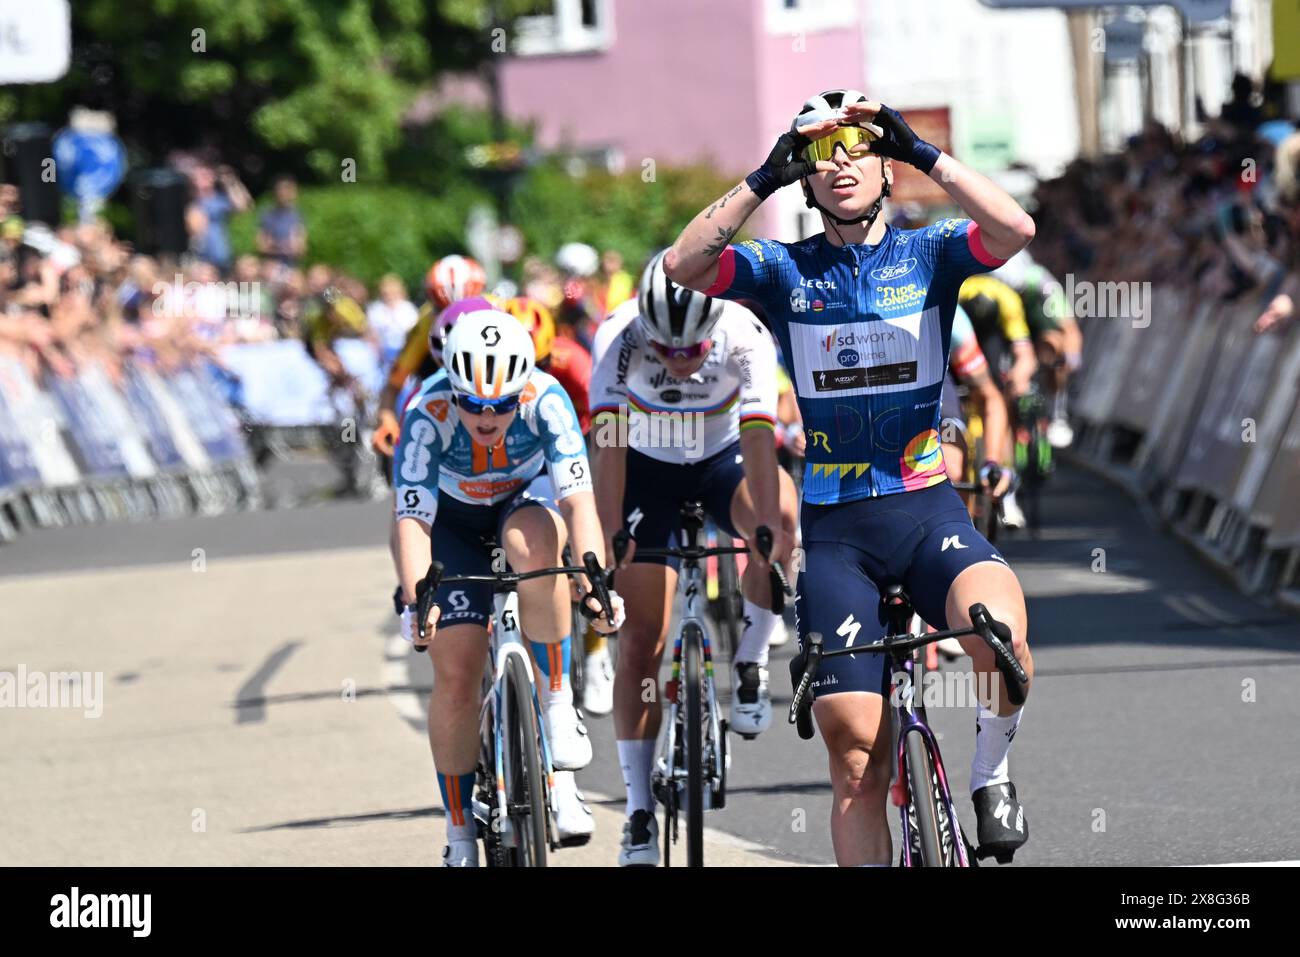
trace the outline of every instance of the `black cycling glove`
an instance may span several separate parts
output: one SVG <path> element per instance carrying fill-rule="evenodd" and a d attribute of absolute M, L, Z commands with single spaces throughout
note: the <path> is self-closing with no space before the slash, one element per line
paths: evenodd
<path fill-rule="evenodd" d="M 904 162 L 927 174 L 932 170 L 941 152 L 938 148 L 916 136 L 898 111 L 882 105 L 872 122 L 884 131 L 884 135 L 871 142 L 871 150 L 879 155 Z"/>
<path fill-rule="evenodd" d="M 747 176 L 745 182 L 760 200 L 764 200 L 778 189 L 797 181 L 816 172 L 815 163 L 806 160 L 801 157 L 802 152 L 811 142 L 806 136 L 792 132 L 781 134 L 764 164 Z"/>

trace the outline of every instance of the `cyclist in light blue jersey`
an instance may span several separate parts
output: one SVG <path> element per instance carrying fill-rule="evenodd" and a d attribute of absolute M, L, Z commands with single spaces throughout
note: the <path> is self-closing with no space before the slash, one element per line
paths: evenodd
<path fill-rule="evenodd" d="M 417 586 L 433 558 L 443 563 L 449 576 L 487 574 L 505 569 L 502 558 L 516 573 L 557 566 L 567 537 L 575 555 L 604 552 L 604 540 L 596 510 L 585 444 L 572 403 L 555 378 L 534 368 L 534 344 L 528 332 L 515 317 L 492 308 L 462 314 L 447 336 L 443 369 L 428 379 L 404 417 L 394 460 L 398 569 L 405 608 L 402 614 L 405 637 L 413 639 Z M 489 583 L 441 585 L 430 620 L 438 632 L 428 647 L 435 675 L 429 710 L 429 738 L 447 817 L 447 843 L 443 862 L 450 866 L 477 866 L 479 856 L 471 798 L 479 749 L 479 716 L 492 596 Z M 577 770 L 592 761 L 591 745 L 574 705 L 569 678 L 570 626 L 569 590 L 562 578 L 550 577 L 519 583 L 520 621 L 543 678 L 539 690 L 552 757 L 557 771 Z M 620 625 L 622 600 L 611 592 L 615 621 L 596 620 L 597 629 L 607 633 Z"/>
<path fill-rule="evenodd" d="M 821 633 L 827 650 L 875 641 L 885 633 L 878 598 L 887 585 L 902 584 L 925 621 L 936 628 L 969 626 L 969 607 L 978 602 L 1013 630 L 1013 650 L 1032 677 L 1024 599 L 1018 581 L 1000 554 L 975 531 L 960 497 L 946 477 L 939 440 L 940 400 L 957 292 L 966 277 L 995 268 L 1033 239 L 1034 222 L 1006 192 L 915 135 L 901 115 L 853 90 L 831 90 L 809 99 L 762 166 L 693 220 L 677 239 L 664 264 L 673 281 L 716 297 L 755 299 L 763 306 L 789 365 L 807 435 L 801 526 L 805 560 L 796 605 L 801 649 L 812 632 Z M 825 659 L 813 688 L 815 717 L 830 757 L 833 798 L 831 829 L 837 860 L 842 865 L 888 864 L 893 856 L 885 809 L 892 764 L 889 710 L 883 707 L 885 657 L 863 654 Z M 1028 832 L 1008 771 L 1008 752 L 1022 712 L 1008 701 L 990 649 L 977 639 L 962 642 L 982 677 L 972 787 L 981 848 L 1008 854 L 1023 844 Z M 910 163 L 940 185 L 970 218 L 949 219 L 918 230 L 899 230 L 878 217 L 891 186 L 894 162 Z M 776 189 L 800 180 L 808 205 L 820 211 L 826 231 L 796 244 L 761 240 L 729 244 L 744 223 Z"/>

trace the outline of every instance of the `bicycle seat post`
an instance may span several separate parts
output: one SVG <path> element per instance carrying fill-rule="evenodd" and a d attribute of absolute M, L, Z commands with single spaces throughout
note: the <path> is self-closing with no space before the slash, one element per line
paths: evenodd
<path fill-rule="evenodd" d="M 900 635 L 907 634 L 914 611 L 911 600 L 901 584 L 888 585 L 881 597 L 881 610 L 887 624 L 887 635 Z"/>

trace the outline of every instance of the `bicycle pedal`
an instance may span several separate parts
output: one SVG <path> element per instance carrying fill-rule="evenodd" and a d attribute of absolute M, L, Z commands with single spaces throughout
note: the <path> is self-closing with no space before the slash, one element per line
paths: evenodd
<path fill-rule="evenodd" d="M 589 843 L 591 839 L 591 835 L 577 835 L 566 838 L 560 839 L 558 843 L 558 847 L 563 848 L 571 848 L 584 846 Z"/>

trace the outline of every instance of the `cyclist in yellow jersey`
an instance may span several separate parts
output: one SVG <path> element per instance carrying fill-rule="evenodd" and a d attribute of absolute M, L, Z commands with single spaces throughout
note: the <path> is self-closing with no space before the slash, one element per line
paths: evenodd
<path fill-rule="evenodd" d="M 1012 287 L 990 275 L 971 276 L 962 283 L 958 298 L 970 319 L 980 346 L 995 377 L 1000 376 L 1009 395 L 1009 412 L 1014 410 L 1015 400 L 1027 394 L 1039 367 L 1021 297 Z M 1024 528 L 1028 521 L 1017 503 L 1014 487 L 1002 497 L 1002 521 L 1008 528 Z M 1010 468 L 1012 450 L 1009 442 L 1000 455 L 1001 464 Z M 991 459 L 999 458 L 992 449 L 987 453 Z"/>
<path fill-rule="evenodd" d="M 967 278 L 962 284 L 958 299 L 970 318 L 980 345 L 995 372 L 1001 372 L 1013 398 L 1026 395 L 1038 366 L 1022 300 L 1017 292 L 1005 283 L 989 275 L 978 275 Z"/>
<path fill-rule="evenodd" d="M 385 386 L 379 398 L 378 418 L 372 439 L 374 452 L 391 459 L 400 433 L 400 417 L 395 407 L 397 398 L 409 378 L 414 376 L 422 381 L 439 368 L 429 351 L 429 334 L 435 319 L 450 304 L 459 300 L 481 295 L 486 287 L 486 274 L 481 265 L 471 258 L 452 254 L 432 264 L 426 278 L 427 300 L 418 312 L 417 322 L 408 333 L 404 344 L 393 364 Z"/>

